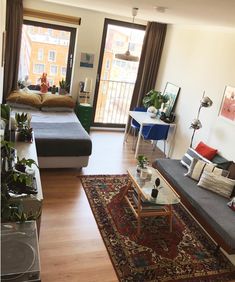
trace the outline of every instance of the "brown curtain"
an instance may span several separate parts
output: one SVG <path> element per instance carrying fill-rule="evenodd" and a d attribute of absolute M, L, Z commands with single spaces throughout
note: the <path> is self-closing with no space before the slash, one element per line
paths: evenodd
<path fill-rule="evenodd" d="M 9 94 L 12 90 L 16 89 L 17 85 L 19 61 L 20 53 L 21 37 L 23 21 L 23 5 L 22 0 L 7 0 L 6 15 L 6 45 L 5 58 L 4 73 L 3 96 L 3 103 Z"/>
<path fill-rule="evenodd" d="M 167 25 L 165 24 L 154 22 L 148 22 L 143 43 L 138 72 L 130 108 L 131 109 L 142 104 L 142 100 L 146 93 L 155 87 L 157 75 L 160 63 L 161 56 L 165 38 L 167 27 Z"/>

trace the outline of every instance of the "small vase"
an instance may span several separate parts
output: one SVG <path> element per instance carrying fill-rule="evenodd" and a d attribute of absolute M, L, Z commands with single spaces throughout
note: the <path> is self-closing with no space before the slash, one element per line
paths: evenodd
<path fill-rule="evenodd" d="M 140 177 L 142 179 L 146 179 L 148 176 L 148 169 L 146 168 L 141 168 Z"/>
<path fill-rule="evenodd" d="M 68 94 L 67 93 L 66 89 L 62 88 L 59 89 L 59 94 L 62 95 Z"/>

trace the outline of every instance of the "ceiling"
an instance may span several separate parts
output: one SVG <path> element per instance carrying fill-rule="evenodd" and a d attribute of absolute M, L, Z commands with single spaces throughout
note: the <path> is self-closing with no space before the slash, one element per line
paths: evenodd
<path fill-rule="evenodd" d="M 178 24 L 213 26 L 235 28 L 235 0 L 44 0 L 45 2 L 49 2 L 92 10 L 102 12 L 128 17 L 132 17 L 132 7 L 138 7 L 139 9 L 136 19 L 140 19 L 148 21 L 155 21 L 167 23 Z M 165 10 L 160 8 L 162 7 L 166 8 Z M 157 9 L 156 7 L 161 7 Z"/>

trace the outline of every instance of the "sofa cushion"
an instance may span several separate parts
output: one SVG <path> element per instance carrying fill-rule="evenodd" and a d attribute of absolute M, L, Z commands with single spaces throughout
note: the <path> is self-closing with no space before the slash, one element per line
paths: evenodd
<path fill-rule="evenodd" d="M 231 199 L 232 200 L 227 203 L 227 204 L 234 212 L 235 210 L 235 197 Z"/>
<path fill-rule="evenodd" d="M 209 160 L 210 160 L 216 155 L 217 151 L 217 149 L 215 149 L 207 145 L 201 141 L 196 147 L 195 150 L 197 152 Z"/>
<path fill-rule="evenodd" d="M 195 149 L 189 148 L 182 158 L 181 160 L 181 164 L 189 169 L 190 166 L 193 159 L 194 158 L 204 160 L 206 162 L 210 163 L 210 161 L 205 158 L 194 150 Z"/>
<path fill-rule="evenodd" d="M 213 158 L 211 161 L 212 162 L 218 165 L 216 166 L 220 168 L 222 169 L 227 170 L 228 170 L 229 166 L 231 165 L 232 161 L 230 161 L 223 157 L 219 154 L 217 153 Z"/>
<path fill-rule="evenodd" d="M 221 175 L 225 177 L 227 177 L 229 173 L 229 172 L 216 167 L 216 164 L 210 163 L 210 164 L 203 161 L 204 160 L 193 159 L 189 168 L 188 173 L 186 173 L 186 176 L 188 176 L 197 181 L 199 181 L 200 178 L 204 171 L 210 172 L 214 172 L 217 175 Z"/>
<path fill-rule="evenodd" d="M 204 171 L 197 185 L 203 188 L 207 189 L 220 195 L 227 198 L 230 198 L 234 187 L 235 185 L 235 180 L 229 179 L 229 178 L 218 175 L 212 172 Z"/>
<path fill-rule="evenodd" d="M 234 212 L 227 207 L 227 199 L 215 193 L 213 193 L 205 189 L 199 187 L 195 181 L 188 177 L 183 176 L 186 172 L 186 168 L 181 165 L 180 160 L 164 159 L 158 159 L 153 163 L 153 167 L 157 168 L 163 175 L 172 185 L 172 186 L 178 193 L 186 198 L 197 211 L 200 216 L 205 219 L 209 226 L 219 234 L 229 248 L 234 251 L 235 249 L 235 224 L 231 224 L 234 220 Z"/>
<path fill-rule="evenodd" d="M 235 164 L 233 161 L 228 168 L 229 174 L 229 176 L 228 177 L 232 179 L 235 179 Z"/>

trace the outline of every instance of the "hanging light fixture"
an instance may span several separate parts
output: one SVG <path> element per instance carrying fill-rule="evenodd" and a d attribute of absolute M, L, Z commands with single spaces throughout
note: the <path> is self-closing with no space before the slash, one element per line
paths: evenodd
<path fill-rule="evenodd" d="M 128 47 L 127 51 L 124 53 L 119 53 L 115 54 L 115 58 L 118 59 L 128 61 L 137 62 L 139 61 L 139 57 L 137 56 L 131 55 L 130 50 L 130 41 L 129 39 Z M 134 7 L 133 9 L 132 7 L 132 14 L 133 18 L 132 25 L 134 25 L 134 21 L 136 14 L 137 16 L 138 8 Z M 131 35 L 130 38 L 131 40 Z"/>

